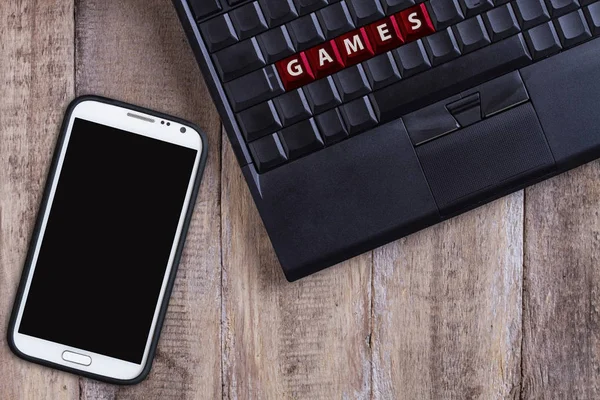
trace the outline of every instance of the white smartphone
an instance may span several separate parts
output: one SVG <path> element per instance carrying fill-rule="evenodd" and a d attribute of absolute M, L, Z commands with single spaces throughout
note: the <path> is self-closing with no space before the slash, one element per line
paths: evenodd
<path fill-rule="evenodd" d="M 8 341 L 13 352 L 27 360 L 108 382 L 126 384 L 137 383 L 147 376 L 150 369 L 205 161 L 206 143 L 204 134 L 192 125 L 179 119 L 108 99 L 88 96 L 76 99 L 68 109 L 59 138 L 9 326 Z"/>

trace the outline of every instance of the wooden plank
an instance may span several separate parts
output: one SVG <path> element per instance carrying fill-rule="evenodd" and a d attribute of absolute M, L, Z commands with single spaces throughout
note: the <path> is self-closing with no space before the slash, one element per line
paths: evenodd
<path fill-rule="evenodd" d="M 373 399 L 494 399 L 517 398 L 519 394 L 520 370 L 523 192 L 519 192 L 441 224 L 374 251 Z"/>
<path fill-rule="evenodd" d="M 78 381 L 76 377 L 20 360 L 10 352 L 6 343 L 7 324 L 18 284 L 50 161 L 54 144 L 58 134 L 63 111 L 73 95 L 74 32 L 72 19 L 73 7 L 71 0 L 51 0 L 35 3 L 11 0 L 0 1 L 0 85 L 3 89 L 0 106 L 0 333 L 0 397 L 7 399 L 31 398 L 40 399 L 78 399 Z"/>
<path fill-rule="evenodd" d="M 524 319 L 523 361 L 523 397 L 536 399 L 547 398 L 600 399 L 600 316 L 599 311 L 600 279 L 600 219 L 599 215 L 600 195 L 600 164 L 595 162 L 527 189 L 526 193 Z"/>
<path fill-rule="evenodd" d="M 117 397 L 146 399 L 221 398 L 221 354 L 220 331 L 221 308 L 220 231 L 219 209 L 220 205 L 220 121 L 206 89 L 171 2 L 158 0 L 139 0 L 123 2 L 98 0 L 79 0 L 76 9 L 76 32 L 77 40 L 76 85 L 78 94 L 94 93 L 116 98 L 183 117 L 195 122 L 206 131 L 209 137 L 209 158 L 184 253 L 150 379 L 137 386 L 119 389 L 87 380 L 83 380 L 83 397 L 91 399 Z"/>
<path fill-rule="evenodd" d="M 368 344 L 370 317 L 370 285 L 371 255 L 367 254 L 294 283 L 288 283 L 285 279 L 229 144 L 225 142 L 223 162 L 222 226 L 223 230 L 223 347 L 224 397 L 230 399 L 331 399 L 336 398 L 367 399 L 370 394 L 370 351 Z"/>

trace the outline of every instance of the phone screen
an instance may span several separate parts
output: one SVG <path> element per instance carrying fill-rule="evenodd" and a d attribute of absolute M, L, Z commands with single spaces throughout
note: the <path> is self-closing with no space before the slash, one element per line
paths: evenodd
<path fill-rule="evenodd" d="M 141 364 L 169 257 L 172 249 L 196 156 L 196 150 L 79 119 L 75 119 L 41 245 L 18 332 L 24 334 L 134 363 Z"/>

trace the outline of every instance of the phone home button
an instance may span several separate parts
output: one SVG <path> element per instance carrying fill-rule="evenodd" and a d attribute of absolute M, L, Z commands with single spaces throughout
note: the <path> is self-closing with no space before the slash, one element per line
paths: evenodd
<path fill-rule="evenodd" d="M 90 365 L 92 361 L 91 357 L 69 351 L 63 351 L 62 356 L 63 360 L 70 362 L 76 363 L 81 365 L 88 366 Z"/>

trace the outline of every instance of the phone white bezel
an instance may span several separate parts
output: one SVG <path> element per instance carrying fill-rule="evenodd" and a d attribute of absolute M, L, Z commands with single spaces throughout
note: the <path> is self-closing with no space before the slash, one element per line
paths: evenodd
<path fill-rule="evenodd" d="M 152 340 L 156 332 L 157 321 L 182 231 L 187 210 L 190 206 L 194 183 L 197 175 L 202 154 L 202 141 L 198 132 L 192 127 L 131 109 L 92 100 L 84 100 L 75 106 L 69 119 L 63 145 L 58 156 L 57 166 L 50 189 L 48 200 L 41 216 L 42 220 L 40 231 L 35 242 L 33 255 L 23 294 L 19 306 L 12 334 L 14 345 L 19 351 L 30 357 L 109 378 L 124 381 L 135 379 L 143 372 L 148 360 Z M 76 118 L 90 121 L 122 130 L 130 134 L 136 134 L 194 149 L 197 153 L 171 251 L 147 340 L 141 364 L 137 364 L 112 357 L 22 334 L 18 332 L 24 308 L 27 298 L 48 219 L 74 122 Z M 92 362 L 87 366 L 63 360 L 62 355 L 66 350 L 90 357 Z M 183 133 L 181 128 L 186 128 Z"/>

